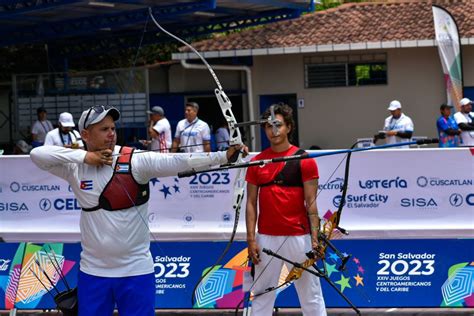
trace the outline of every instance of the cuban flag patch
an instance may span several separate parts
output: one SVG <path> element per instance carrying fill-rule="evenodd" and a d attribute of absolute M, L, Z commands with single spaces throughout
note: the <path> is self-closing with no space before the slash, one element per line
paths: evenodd
<path fill-rule="evenodd" d="M 91 180 L 82 180 L 80 183 L 80 189 L 83 190 L 92 190 L 93 188 L 93 181 Z"/>
<path fill-rule="evenodd" d="M 118 163 L 116 166 L 116 173 L 128 173 L 129 171 L 129 164 L 122 164 Z"/>

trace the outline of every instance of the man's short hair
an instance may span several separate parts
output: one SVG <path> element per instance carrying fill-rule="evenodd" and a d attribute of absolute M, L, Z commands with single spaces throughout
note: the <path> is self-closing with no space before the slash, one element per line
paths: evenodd
<path fill-rule="evenodd" d="M 189 107 L 188 106 L 192 107 L 197 111 L 199 110 L 199 106 L 198 103 L 194 102 L 187 102 L 185 105 L 185 107 Z"/>
<path fill-rule="evenodd" d="M 444 111 L 443 110 L 452 108 L 453 107 L 446 104 L 442 104 L 440 107 L 440 111 Z"/>
<path fill-rule="evenodd" d="M 42 112 L 47 112 L 45 108 L 44 107 L 41 107 L 37 108 L 37 114 L 44 113 Z"/>

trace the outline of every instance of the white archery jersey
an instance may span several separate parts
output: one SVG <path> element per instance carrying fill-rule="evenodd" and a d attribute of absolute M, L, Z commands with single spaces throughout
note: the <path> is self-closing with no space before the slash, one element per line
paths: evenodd
<path fill-rule="evenodd" d="M 148 274 L 154 272 L 152 256 L 149 250 L 150 242 L 150 233 L 147 220 L 148 216 L 148 203 L 127 209 L 115 211 L 109 211 L 102 209 L 90 212 L 82 211 L 80 219 L 81 240 L 82 250 L 81 255 L 80 270 L 88 274 L 105 277 L 122 277 Z M 34 149 L 30 155 L 33 162 L 39 167 L 67 181 L 70 185 L 80 206 L 84 208 L 91 208 L 99 205 L 99 197 L 114 173 L 111 166 L 96 167 L 83 163 L 87 151 L 53 146 L 46 147 L 42 146 Z M 138 183 L 145 184 L 151 179 L 157 177 L 175 176 L 178 172 L 190 169 L 190 163 L 196 154 L 180 154 L 170 155 L 152 152 L 140 152 L 136 151 L 132 158 L 131 165 L 133 177 Z M 199 154 L 200 165 L 204 168 L 209 166 L 227 163 L 226 152 Z M 114 154 L 119 154 L 120 146 L 115 146 Z M 114 157 L 114 166 L 117 157 Z M 207 155 L 207 159 L 202 158 Z"/>
<path fill-rule="evenodd" d="M 64 146 L 65 145 L 76 145 L 79 147 L 84 147 L 84 145 L 80 135 L 78 131 L 74 130 L 71 131 L 66 134 L 61 133 L 59 129 L 60 128 L 57 128 L 47 133 L 44 143 L 44 145 Z"/>
<path fill-rule="evenodd" d="M 408 132 L 414 132 L 414 126 L 413 122 L 411 118 L 402 113 L 398 119 L 393 118 L 393 116 L 390 116 L 385 119 L 383 131 L 387 131 Z M 386 136 L 386 144 L 393 144 L 405 142 L 409 141 L 409 139 L 405 139 L 397 136 Z M 409 148 L 409 146 L 402 146 L 399 148 Z"/>
<path fill-rule="evenodd" d="M 472 123 L 474 115 L 474 112 L 467 113 L 457 112 L 453 116 L 457 124 L 466 123 L 464 124 Z M 466 146 L 474 146 L 474 131 L 462 131 L 461 135 L 462 143 L 461 145 Z"/>
<path fill-rule="evenodd" d="M 203 142 L 211 140 L 210 129 L 207 123 L 197 118 L 192 122 L 190 122 L 185 119 L 179 121 L 177 125 L 175 134 L 175 138 L 180 140 L 180 145 L 184 151 L 189 153 L 194 152 L 204 152 Z"/>

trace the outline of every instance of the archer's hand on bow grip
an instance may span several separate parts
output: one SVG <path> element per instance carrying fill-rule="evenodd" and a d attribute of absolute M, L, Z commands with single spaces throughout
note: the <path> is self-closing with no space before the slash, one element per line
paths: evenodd
<path fill-rule="evenodd" d="M 239 160 L 239 156 L 242 155 L 242 157 L 246 157 L 248 154 L 248 147 L 244 145 L 236 145 L 229 147 L 229 149 L 227 151 L 227 155 L 228 163 L 234 163 Z"/>

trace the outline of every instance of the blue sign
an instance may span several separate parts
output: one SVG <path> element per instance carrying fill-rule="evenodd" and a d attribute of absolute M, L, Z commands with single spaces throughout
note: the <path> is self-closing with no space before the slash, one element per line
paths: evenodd
<path fill-rule="evenodd" d="M 337 240 L 333 242 L 340 251 L 351 255 L 344 271 L 337 270 L 342 261 L 335 253 L 327 251 L 325 270 L 335 286 L 359 308 L 395 307 L 474 307 L 474 243 L 472 239 L 447 239 L 436 240 L 416 239 L 412 240 Z M 151 244 L 155 273 L 156 307 L 169 309 L 196 308 L 235 308 L 243 298 L 244 275 L 247 270 L 247 259 L 246 242 L 235 242 L 227 255 L 208 277 L 196 287 L 201 277 L 220 255 L 225 248 L 226 242 L 161 242 Z M 46 270 L 53 271 L 58 264 L 70 287 L 76 285 L 81 248 L 79 244 L 58 244 L 0 243 L 0 309 L 49 309 L 55 307 L 51 297 L 34 277 L 42 278 L 41 271 L 34 267 L 35 260 L 39 260 Z M 326 307 L 348 307 L 346 303 L 325 280 L 321 280 Z M 278 292 L 276 307 L 300 307 L 293 285 Z M 59 278 L 54 281 L 59 290 L 65 289 L 65 283 Z M 196 286 L 194 300 L 191 299 Z M 45 286 L 52 288 L 46 281 Z M 30 270 L 36 271 L 36 277 Z"/>

